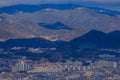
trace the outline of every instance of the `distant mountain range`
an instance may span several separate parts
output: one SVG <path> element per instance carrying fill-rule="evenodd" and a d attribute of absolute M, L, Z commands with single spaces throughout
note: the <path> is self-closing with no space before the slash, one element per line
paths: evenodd
<path fill-rule="evenodd" d="M 13 14 L 20 11 L 27 13 L 31 13 L 45 9 L 49 8 L 54 9 L 62 10 L 73 9 L 77 7 L 79 7 L 79 5 L 67 4 L 41 4 L 39 5 L 16 5 L 5 7 L 0 8 L 0 13 L 4 13 Z"/>
<path fill-rule="evenodd" d="M 16 5 L 5 7 L 0 8 L 0 13 L 4 13 L 13 14 L 18 12 L 19 14 L 20 10 L 22 12 L 29 13 L 33 13 L 37 11 L 39 11 L 45 9 L 51 9 L 64 10 L 68 10 L 82 7 L 85 8 L 90 8 L 94 10 L 99 12 L 99 10 L 103 10 L 104 12 L 103 13 L 111 15 L 116 15 L 120 14 L 120 12 L 111 10 L 105 9 L 94 7 L 90 7 L 81 5 L 73 4 L 69 3 L 71 4 L 47 4 L 33 5 Z"/>
<path fill-rule="evenodd" d="M 0 40 L 2 41 L 10 39 L 23 38 L 33 38 L 38 37 L 50 40 L 60 40 L 69 41 L 77 37 L 81 36 L 86 33 L 93 29 L 96 30 L 102 31 L 106 33 L 117 30 L 120 30 L 120 12 L 104 9 L 93 7 L 82 6 L 78 5 L 70 4 L 45 4 L 41 5 L 17 5 L 5 7 L 0 8 Z"/>
<path fill-rule="evenodd" d="M 102 48 L 109 49 L 120 49 L 120 31 L 116 31 L 108 33 L 109 34 L 99 31 L 93 30 L 89 32 L 80 37 L 74 39 L 68 42 L 60 41 L 52 41 L 54 42 L 40 38 L 36 38 L 24 39 L 11 39 L 4 42 L 0 42 L 0 47 L 3 48 L 21 47 L 28 47 L 26 48 L 31 47 L 36 48 L 43 47 L 41 48 L 54 47 L 58 48 L 62 47 L 63 50 L 64 48 L 63 52 L 65 49 L 72 50 L 87 49 L 104 49 Z"/>

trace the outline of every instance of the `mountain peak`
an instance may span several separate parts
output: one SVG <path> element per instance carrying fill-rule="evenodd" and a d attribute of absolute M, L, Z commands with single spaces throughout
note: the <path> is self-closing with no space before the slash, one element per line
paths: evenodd
<path fill-rule="evenodd" d="M 92 30 L 90 31 L 81 37 L 90 37 L 88 38 L 92 37 L 97 38 L 99 37 L 99 38 L 107 35 L 105 34 L 107 33 L 105 33 L 101 31 L 96 30 Z"/>
<path fill-rule="evenodd" d="M 119 50 L 120 46 L 119 47 L 120 43 L 119 45 L 120 37 L 120 31 L 116 31 L 108 33 L 109 34 L 100 31 L 94 30 L 92 30 L 90 31 L 84 35 L 75 39 L 73 39 L 70 43 L 71 46 L 75 48 L 73 49 L 77 49 L 82 45 L 83 47 L 83 45 L 87 46 L 85 45 L 89 46 L 87 45 L 93 45 L 97 47 L 98 48 L 118 48 Z"/>

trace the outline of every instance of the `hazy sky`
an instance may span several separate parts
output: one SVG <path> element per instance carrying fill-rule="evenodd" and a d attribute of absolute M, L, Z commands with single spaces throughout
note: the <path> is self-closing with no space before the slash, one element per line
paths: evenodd
<path fill-rule="evenodd" d="M 81 4 L 83 2 L 87 5 L 100 7 L 112 9 L 116 10 L 120 10 L 120 0 L 0 0 L 0 7 L 13 5 L 22 4 L 37 4 L 52 3 L 71 3 L 69 2 L 73 3 L 77 3 Z"/>

